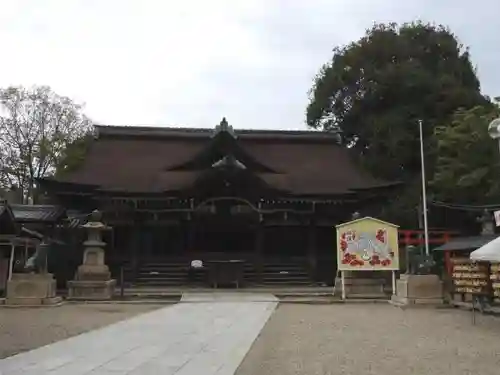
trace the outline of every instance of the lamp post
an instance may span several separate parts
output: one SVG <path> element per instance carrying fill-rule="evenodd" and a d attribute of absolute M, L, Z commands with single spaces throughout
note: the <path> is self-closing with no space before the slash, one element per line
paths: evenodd
<path fill-rule="evenodd" d="M 488 132 L 490 136 L 493 140 L 496 140 L 498 144 L 499 150 L 500 152 L 500 117 L 499 117 L 490 122 L 488 126 Z M 483 215 L 483 217 L 486 217 L 486 211 Z M 485 228 L 483 225 L 483 232 Z"/>
<path fill-rule="evenodd" d="M 422 120 L 419 120 L 418 123 L 419 127 L 420 143 L 421 169 L 422 185 L 422 199 L 424 226 L 424 234 L 425 254 L 428 256 L 430 252 L 429 249 L 428 221 L 427 218 L 426 184 L 425 167 L 424 148 L 423 139 L 423 135 Z"/>
<path fill-rule="evenodd" d="M 489 125 L 488 128 L 488 132 L 490 136 L 492 139 L 497 140 L 499 148 L 500 151 L 500 118 L 496 118 L 498 119 L 494 119 Z"/>

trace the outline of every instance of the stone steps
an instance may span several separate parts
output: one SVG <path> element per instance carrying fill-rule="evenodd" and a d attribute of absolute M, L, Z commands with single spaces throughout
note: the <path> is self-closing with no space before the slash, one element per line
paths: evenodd
<path fill-rule="evenodd" d="M 124 270 L 124 280 L 126 285 L 147 286 L 177 286 L 190 283 L 188 279 L 188 264 L 185 262 L 173 261 L 171 263 L 163 261 L 156 263 L 146 263 L 141 265 L 135 274 L 130 265 L 125 265 Z M 262 271 L 262 278 L 259 284 L 266 285 L 309 285 L 313 284 L 304 265 L 298 262 L 287 262 L 281 263 L 273 262 L 263 264 Z M 244 280 L 245 284 L 255 284 L 258 280 L 258 273 L 253 264 L 247 263 L 244 268 Z M 206 282 L 206 276 L 201 273 L 194 276 L 194 283 L 200 283 Z"/>

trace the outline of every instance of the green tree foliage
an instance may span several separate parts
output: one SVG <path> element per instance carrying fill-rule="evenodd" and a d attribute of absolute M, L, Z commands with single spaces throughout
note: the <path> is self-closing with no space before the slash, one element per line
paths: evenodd
<path fill-rule="evenodd" d="M 377 24 L 359 40 L 346 46 L 335 49 L 332 60 L 323 67 L 315 79 L 306 113 L 308 125 L 314 128 L 337 132 L 341 135 L 343 144 L 353 148 L 374 175 L 391 180 L 413 180 L 420 171 L 418 119 L 423 119 L 425 143 L 431 172 L 433 163 L 431 139 L 436 125 L 445 123 L 458 108 L 469 108 L 487 101 L 480 93 L 480 86 L 467 51 L 447 28 L 423 23 L 411 23 L 400 26 L 393 24 Z"/>
<path fill-rule="evenodd" d="M 58 177 L 62 177 L 68 173 L 72 172 L 79 167 L 80 167 L 84 160 L 91 143 L 93 141 L 94 137 L 92 133 L 89 132 L 84 135 L 76 139 L 70 143 L 66 146 L 57 162 L 55 170 L 55 175 Z"/>
<path fill-rule="evenodd" d="M 432 190 L 438 200 L 475 204 L 499 203 L 500 199 L 500 158 L 498 142 L 490 138 L 487 131 L 489 123 L 500 115 L 500 110 L 498 106 L 477 106 L 468 110 L 458 110 L 453 116 L 450 122 L 436 128 L 435 133 L 437 148 L 437 156 L 434 177 L 431 183 Z"/>
<path fill-rule="evenodd" d="M 0 90 L 0 187 L 16 186 L 20 188 L 25 199 L 33 198 L 36 179 L 55 173 L 57 167 L 61 164 L 61 160 L 68 157 L 67 146 L 84 136 L 91 130 L 91 122 L 83 113 L 80 105 L 74 103 L 71 99 L 57 95 L 48 87 L 42 86 L 28 89 L 21 87 L 10 87 Z"/>

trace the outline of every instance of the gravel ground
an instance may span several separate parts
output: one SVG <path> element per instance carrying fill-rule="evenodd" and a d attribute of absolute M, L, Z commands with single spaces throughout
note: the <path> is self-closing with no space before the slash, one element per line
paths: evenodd
<path fill-rule="evenodd" d="M 345 305 L 280 305 L 270 319 L 235 375 L 289 375 L 296 374 L 319 375 L 335 374 L 370 375 L 421 375 L 425 374 L 462 375 L 469 374 L 498 375 L 500 370 L 500 318 L 478 315 L 476 325 L 472 325 L 471 312 L 448 309 L 431 309 L 403 310 L 387 305 L 369 304 Z"/>
<path fill-rule="evenodd" d="M 114 323 L 127 318 L 165 306 L 161 305 L 115 304 L 67 304 L 59 307 L 41 308 L 0 308 L 0 359 L 28 350 L 32 349 Z"/>

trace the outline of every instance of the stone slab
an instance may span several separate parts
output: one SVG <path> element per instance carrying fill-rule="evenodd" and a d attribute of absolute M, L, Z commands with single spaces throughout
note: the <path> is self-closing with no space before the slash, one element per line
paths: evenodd
<path fill-rule="evenodd" d="M 277 302 L 278 298 L 270 294 L 246 294 L 234 292 L 235 293 L 227 292 L 215 292 L 211 293 L 183 293 L 180 302 Z"/>
<path fill-rule="evenodd" d="M 146 375 L 151 374 L 174 375 L 230 375 L 234 373 L 255 339 L 274 310 L 277 304 L 273 296 L 265 296 L 269 301 L 260 303 L 244 301 L 182 303 L 157 310 L 93 331 L 86 333 L 34 350 L 0 360 L 0 375 L 87 375 L 110 374 Z M 261 294 L 253 299 L 263 299 Z M 197 299 L 187 295 L 185 299 Z"/>

